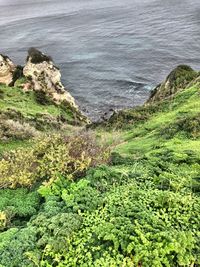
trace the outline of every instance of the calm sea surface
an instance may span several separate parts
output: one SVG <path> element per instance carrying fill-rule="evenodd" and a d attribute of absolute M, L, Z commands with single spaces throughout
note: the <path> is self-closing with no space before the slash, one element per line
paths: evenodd
<path fill-rule="evenodd" d="M 26 0 L 0 0 L 0 52 L 9 56 L 18 64 L 23 64 L 27 49 L 33 46 L 52 56 L 57 65 L 61 68 L 63 83 L 77 100 L 81 107 L 86 110 L 92 118 L 96 118 L 110 108 L 119 109 L 142 104 L 149 95 L 149 90 L 160 82 L 177 64 L 188 64 L 195 68 L 200 70 L 200 0 L 65 0 L 44 0 L 40 1 Z"/>

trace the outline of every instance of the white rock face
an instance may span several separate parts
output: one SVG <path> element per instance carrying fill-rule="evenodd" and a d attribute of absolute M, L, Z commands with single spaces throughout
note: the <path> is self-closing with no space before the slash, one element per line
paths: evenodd
<path fill-rule="evenodd" d="M 13 62 L 7 57 L 4 56 L 0 54 L 0 83 L 2 83 L 8 85 L 12 82 L 13 78 L 13 71 L 15 70 L 15 66 Z"/>
<path fill-rule="evenodd" d="M 26 64 L 23 70 L 23 72 L 24 76 L 25 76 L 31 80 L 32 88 L 34 90 L 42 90 L 46 92 L 52 97 L 54 101 L 59 103 L 65 100 L 71 104 L 73 106 L 77 108 L 77 106 L 74 99 L 69 92 L 67 92 L 61 82 L 61 74 L 59 70 L 54 64 L 51 60 L 35 63 L 33 57 L 29 56 Z M 41 53 L 38 55 L 45 56 L 45 55 L 40 52 L 38 50 L 37 53 Z"/>

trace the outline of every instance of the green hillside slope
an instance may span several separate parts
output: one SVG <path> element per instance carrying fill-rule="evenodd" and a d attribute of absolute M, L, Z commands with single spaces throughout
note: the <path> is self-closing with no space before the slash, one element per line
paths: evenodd
<path fill-rule="evenodd" d="M 22 90 L 20 84 L 23 83 L 23 78 L 21 81 L 17 80 L 17 86 L 13 87 L 9 87 L 4 85 L 0 85 L 0 152 L 8 149 L 15 148 L 22 145 L 27 145 L 26 141 L 38 136 L 45 132 L 59 131 L 66 130 L 70 125 L 77 126 L 82 126 L 86 124 L 86 118 L 76 109 L 74 109 L 66 103 L 57 104 L 52 101 L 47 94 L 42 91 L 30 91 L 26 92 Z"/>
<path fill-rule="evenodd" d="M 159 96 L 154 98 L 142 107 L 117 112 L 107 121 L 98 125 L 92 125 L 90 130 L 74 131 L 69 135 L 65 132 L 58 130 L 45 138 L 37 137 L 31 147 L 25 147 L 2 154 L 0 164 L 0 267 L 51 266 L 112 267 L 163 267 L 185 266 L 196 267 L 200 265 L 200 108 L 200 84 L 199 73 L 186 69 L 193 72 L 189 79 L 185 78 L 183 72 L 176 83 L 176 90 L 171 90 L 171 94 L 161 94 L 164 83 L 157 92 Z M 39 113 L 39 105 L 36 113 L 34 104 L 29 104 L 29 109 L 19 109 L 22 114 L 33 114 Z M 60 109 L 48 104 L 46 111 L 57 116 Z M 3 112 L 3 104 L 0 104 Z"/>

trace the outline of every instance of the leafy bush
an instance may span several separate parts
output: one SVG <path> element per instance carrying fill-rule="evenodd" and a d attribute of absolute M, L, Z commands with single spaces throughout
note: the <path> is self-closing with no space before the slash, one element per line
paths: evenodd
<path fill-rule="evenodd" d="M 9 226 L 8 223 L 8 216 L 9 218 L 9 224 L 13 223 L 13 220 L 21 220 L 19 221 L 27 220 L 32 216 L 37 213 L 37 211 L 39 208 L 40 201 L 40 197 L 38 193 L 36 192 L 30 192 L 29 193 L 27 189 L 19 189 L 13 190 L 7 189 L 1 190 L 0 193 L 0 209 L 7 219 L 7 221 L 6 225 Z"/>
<path fill-rule="evenodd" d="M 199 213 L 200 203 L 198 194 L 194 195 L 190 183 L 194 177 L 198 177 L 200 167 L 192 163 L 188 164 L 165 161 L 167 155 L 163 155 L 163 161 L 159 162 L 159 158 L 143 159 L 131 165 L 101 166 L 89 170 L 83 179 L 72 181 L 61 176 L 47 185 L 40 187 L 39 192 L 45 197 L 45 201 L 41 206 L 39 213 L 33 216 L 25 229 L 18 232 L 9 244 L 16 247 L 18 254 L 16 255 L 10 246 L 4 244 L 3 255 L 3 261 L 8 260 L 10 266 L 14 266 L 11 260 L 14 254 L 17 261 L 12 260 L 18 267 L 21 260 L 20 266 L 62 266 L 141 266 L 188 266 L 200 263 L 199 252 Z M 41 143 L 37 153 L 45 153 L 47 146 Z M 20 248 L 19 243 L 26 232 L 25 243 Z M 164 187 L 163 178 L 170 180 L 169 186 Z M 28 243 L 29 232 L 32 235 Z"/>
<path fill-rule="evenodd" d="M 8 221 L 7 214 L 3 211 L 4 212 L 0 211 L 0 231 L 5 229 L 8 223 Z"/>
<path fill-rule="evenodd" d="M 182 133 L 185 134 L 187 138 L 195 138 L 193 139 L 200 137 L 200 114 L 196 114 L 195 116 L 188 116 L 182 117 L 178 119 L 174 122 L 163 128 L 160 133 L 162 137 L 163 137 L 167 139 L 173 138 L 176 134 L 180 134 L 179 135 Z"/>
<path fill-rule="evenodd" d="M 27 150 L 19 149 L 17 150 L 6 153 L 0 161 L 0 188 L 15 188 L 19 186 L 28 186 L 30 187 L 37 179 L 37 158 L 35 155 L 33 150 Z"/>
<path fill-rule="evenodd" d="M 35 267 L 35 265 L 32 261 L 28 259 L 28 251 L 36 250 L 36 240 L 35 229 L 32 227 L 28 227 L 30 228 L 25 228 L 20 230 L 15 228 L 10 229 L 4 233 L 0 233 L 0 265 L 4 267 L 5 266 L 14 267 L 18 266 L 23 267 Z"/>
<path fill-rule="evenodd" d="M 41 248 L 43 248 L 47 246 L 52 246 L 55 252 L 56 251 L 60 251 L 67 248 L 66 244 L 66 240 L 71 238 L 74 232 L 78 231 L 80 227 L 82 222 L 82 218 L 78 215 L 72 213 L 68 213 L 60 212 L 53 216 L 49 217 L 48 217 L 46 213 L 41 213 L 31 222 L 31 226 L 32 226 L 36 229 L 37 239 L 37 246 Z"/>
<path fill-rule="evenodd" d="M 15 188 L 18 186 L 28 186 L 30 187 L 37 182 L 48 181 L 47 184 L 51 184 L 51 182 L 57 179 L 61 175 L 66 176 L 70 181 L 84 175 L 86 170 L 90 167 L 109 161 L 109 148 L 96 143 L 95 139 L 90 133 L 80 133 L 79 135 L 71 136 L 54 135 L 37 140 L 33 148 L 25 149 L 21 149 L 6 153 L 5 154 L 0 161 L 0 188 Z"/>
<path fill-rule="evenodd" d="M 41 266 L 47 266 L 55 262 L 57 266 L 106 266 L 111 263 L 115 266 L 122 266 L 127 263 L 128 264 L 123 266 L 151 266 L 155 267 L 160 266 L 187 266 L 193 263 L 199 263 L 198 254 L 199 249 L 198 244 L 198 230 L 199 212 L 198 212 L 200 201 L 196 198 L 192 198 L 191 195 L 184 196 L 179 194 L 157 190 L 149 190 L 149 192 L 137 188 L 134 183 L 128 185 L 120 186 L 110 191 L 104 198 L 103 205 L 91 213 L 86 211 L 82 214 L 83 221 L 82 226 L 78 232 L 75 232 L 66 244 L 64 250 L 55 251 L 51 245 L 45 248 L 43 260 Z"/>

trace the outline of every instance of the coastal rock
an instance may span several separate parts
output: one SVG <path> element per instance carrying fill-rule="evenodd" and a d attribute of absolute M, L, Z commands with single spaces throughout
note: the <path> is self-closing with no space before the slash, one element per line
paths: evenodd
<path fill-rule="evenodd" d="M 161 101 L 172 96 L 176 93 L 181 90 L 184 90 L 189 84 L 189 83 L 197 77 L 198 73 L 193 70 L 190 66 L 185 65 L 181 65 L 177 67 L 167 76 L 167 77 L 165 81 L 158 85 L 151 93 L 150 97 L 147 102 L 148 103 L 156 102 L 157 101 Z"/>
<path fill-rule="evenodd" d="M 5 56 L 1 54 L 0 55 L 0 83 L 8 85 L 12 84 L 13 80 L 13 74 L 15 70 L 15 68 L 16 68 L 14 64 L 9 58 L 10 57 Z"/>
<path fill-rule="evenodd" d="M 38 50 L 34 48 L 30 48 L 28 52 L 27 62 L 23 70 L 23 74 L 28 80 L 28 84 L 25 84 L 24 87 L 27 90 L 32 89 L 36 91 L 39 90 L 45 91 L 53 100 L 54 102 L 59 103 L 63 101 L 67 101 L 72 107 L 78 108 L 76 104 L 74 99 L 69 92 L 67 92 L 61 82 L 61 74 L 59 68 L 53 63 L 52 58 L 44 54 Z"/>

